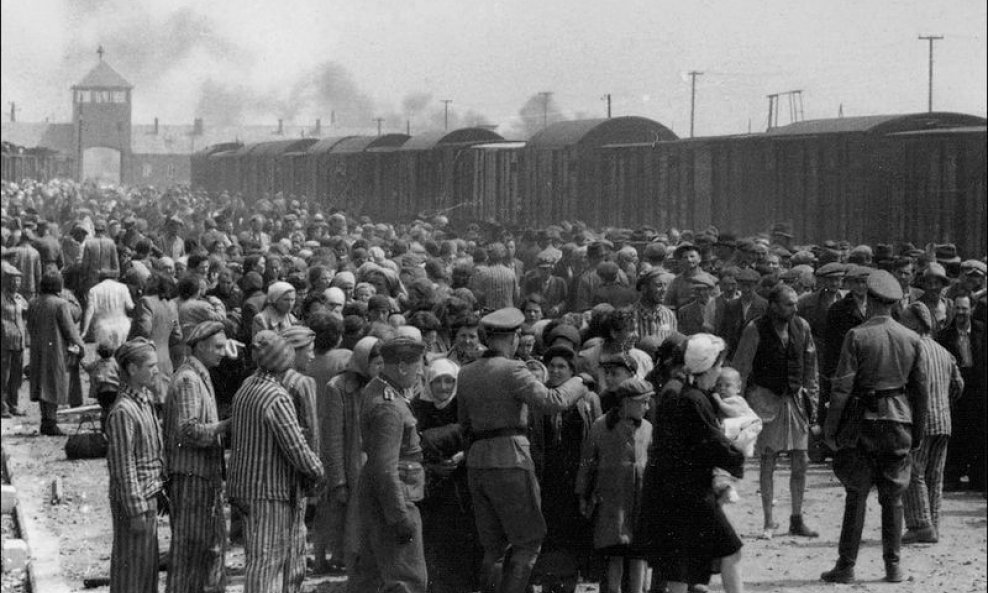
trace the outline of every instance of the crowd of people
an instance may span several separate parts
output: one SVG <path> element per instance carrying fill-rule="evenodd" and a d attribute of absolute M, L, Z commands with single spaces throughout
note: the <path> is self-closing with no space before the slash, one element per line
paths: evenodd
<path fill-rule="evenodd" d="M 829 458 L 847 493 L 837 564 L 822 580 L 852 582 L 871 485 L 880 492 L 885 580 L 901 582 L 900 545 L 940 539 L 939 508 L 943 489 L 985 490 L 986 266 L 982 253 L 963 260 L 952 244 L 799 245 L 784 223 L 744 238 L 716 229 L 594 228 L 568 221 L 539 229 L 510 229 L 489 221 L 453 225 L 442 213 L 389 224 L 282 194 L 255 201 L 175 187 L 163 190 L 29 181 L 2 184 L 3 417 L 25 415 L 20 389 L 26 375 L 30 402 L 39 402 L 41 435 L 61 436 L 57 410 L 96 401 L 103 410 L 113 531 L 111 592 L 157 591 L 159 512 L 170 515 L 169 592 L 223 591 L 227 545 L 244 544 L 246 592 L 299 591 L 306 573 L 347 572 L 349 591 L 523 592 L 537 579 L 546 591 L 572 591 L 579 579 L 598 582 L 607 593 L 702 590 L 716 572 L 729 592 L 743 591 L 741 541 L 722 508 L 739 497 L 731 482 L 741 477 L 746 456 L 759 459 L 764 538 L 777 535 L 774 475 L 781 456 L 791 463 L 789 536 L 818 537 L 802 513 L 808 464 Z"/>

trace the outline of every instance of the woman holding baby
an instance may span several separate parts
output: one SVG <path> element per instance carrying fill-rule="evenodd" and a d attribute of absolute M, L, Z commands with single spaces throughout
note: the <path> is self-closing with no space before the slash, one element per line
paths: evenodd
<path fill-rule="evenodd" d="M 690 337 L 685 346 L 684 382 L 675 381 L 657 399 L 652 445 L 645 476 L 641 519 L 635 534 L 635 543 L 661 579 L 666 580 L 670 593 L 685 593 L 691 584 L 707 584 L 718 563 L 725 591 L 731 593 L 743 591 L 740 564 L 742 543 L 723 511 L 712 478 L 715 467 L 741 478 L 745 454 L 725 435 L 720 419 L 724 417 L 715 389 L 722 370 L 725 345 L 723 340 L 713 335 L 701 333 Z"/>

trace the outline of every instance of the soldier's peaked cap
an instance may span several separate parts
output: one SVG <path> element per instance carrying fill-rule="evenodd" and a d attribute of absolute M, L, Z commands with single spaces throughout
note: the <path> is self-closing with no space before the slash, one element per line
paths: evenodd
<path fill-rule="evenodd" d="M 481 323 L 486 331 L 490 333 L 510 333 L 515 331 L 521 327 L 525 320 L 524 314 L 519 309 L 512 307 L 507 307 L 495 311 L 486 315 L 481 319 Z"/>

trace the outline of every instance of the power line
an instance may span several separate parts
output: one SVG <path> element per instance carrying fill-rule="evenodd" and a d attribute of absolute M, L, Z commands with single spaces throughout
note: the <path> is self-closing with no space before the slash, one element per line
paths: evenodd
<path fill-rule="evenodd" d="M 929 41 L 929 56 L 928 61 L 929 65 L 928 86 L 928 111 L 933 112 L 933 60 L 934 42 L 945 38 L 941 35 L 930 35 L 924 36 L 920 35 L 917 39 Z"/>

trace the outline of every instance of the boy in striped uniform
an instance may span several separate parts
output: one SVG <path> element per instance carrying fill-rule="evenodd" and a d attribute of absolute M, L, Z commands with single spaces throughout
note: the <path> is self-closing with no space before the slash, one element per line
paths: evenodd
<path fill-rule="evenodd" d="M 172 535 L 167 590 L 171 593 L 223 592 L 225 585 L 225 565 L 226 526 L 223 510 L 224 444 L 230 420 L 219 421 L 214 391 L 208 369 L 216 367 L 224 356 L 227 342 L 223 323 L 217 319 L 198 323 L 185 340 L 192 353 L 175 373 L 170 386 L 164 412 L 165 439 L 168 464 Z"/>

